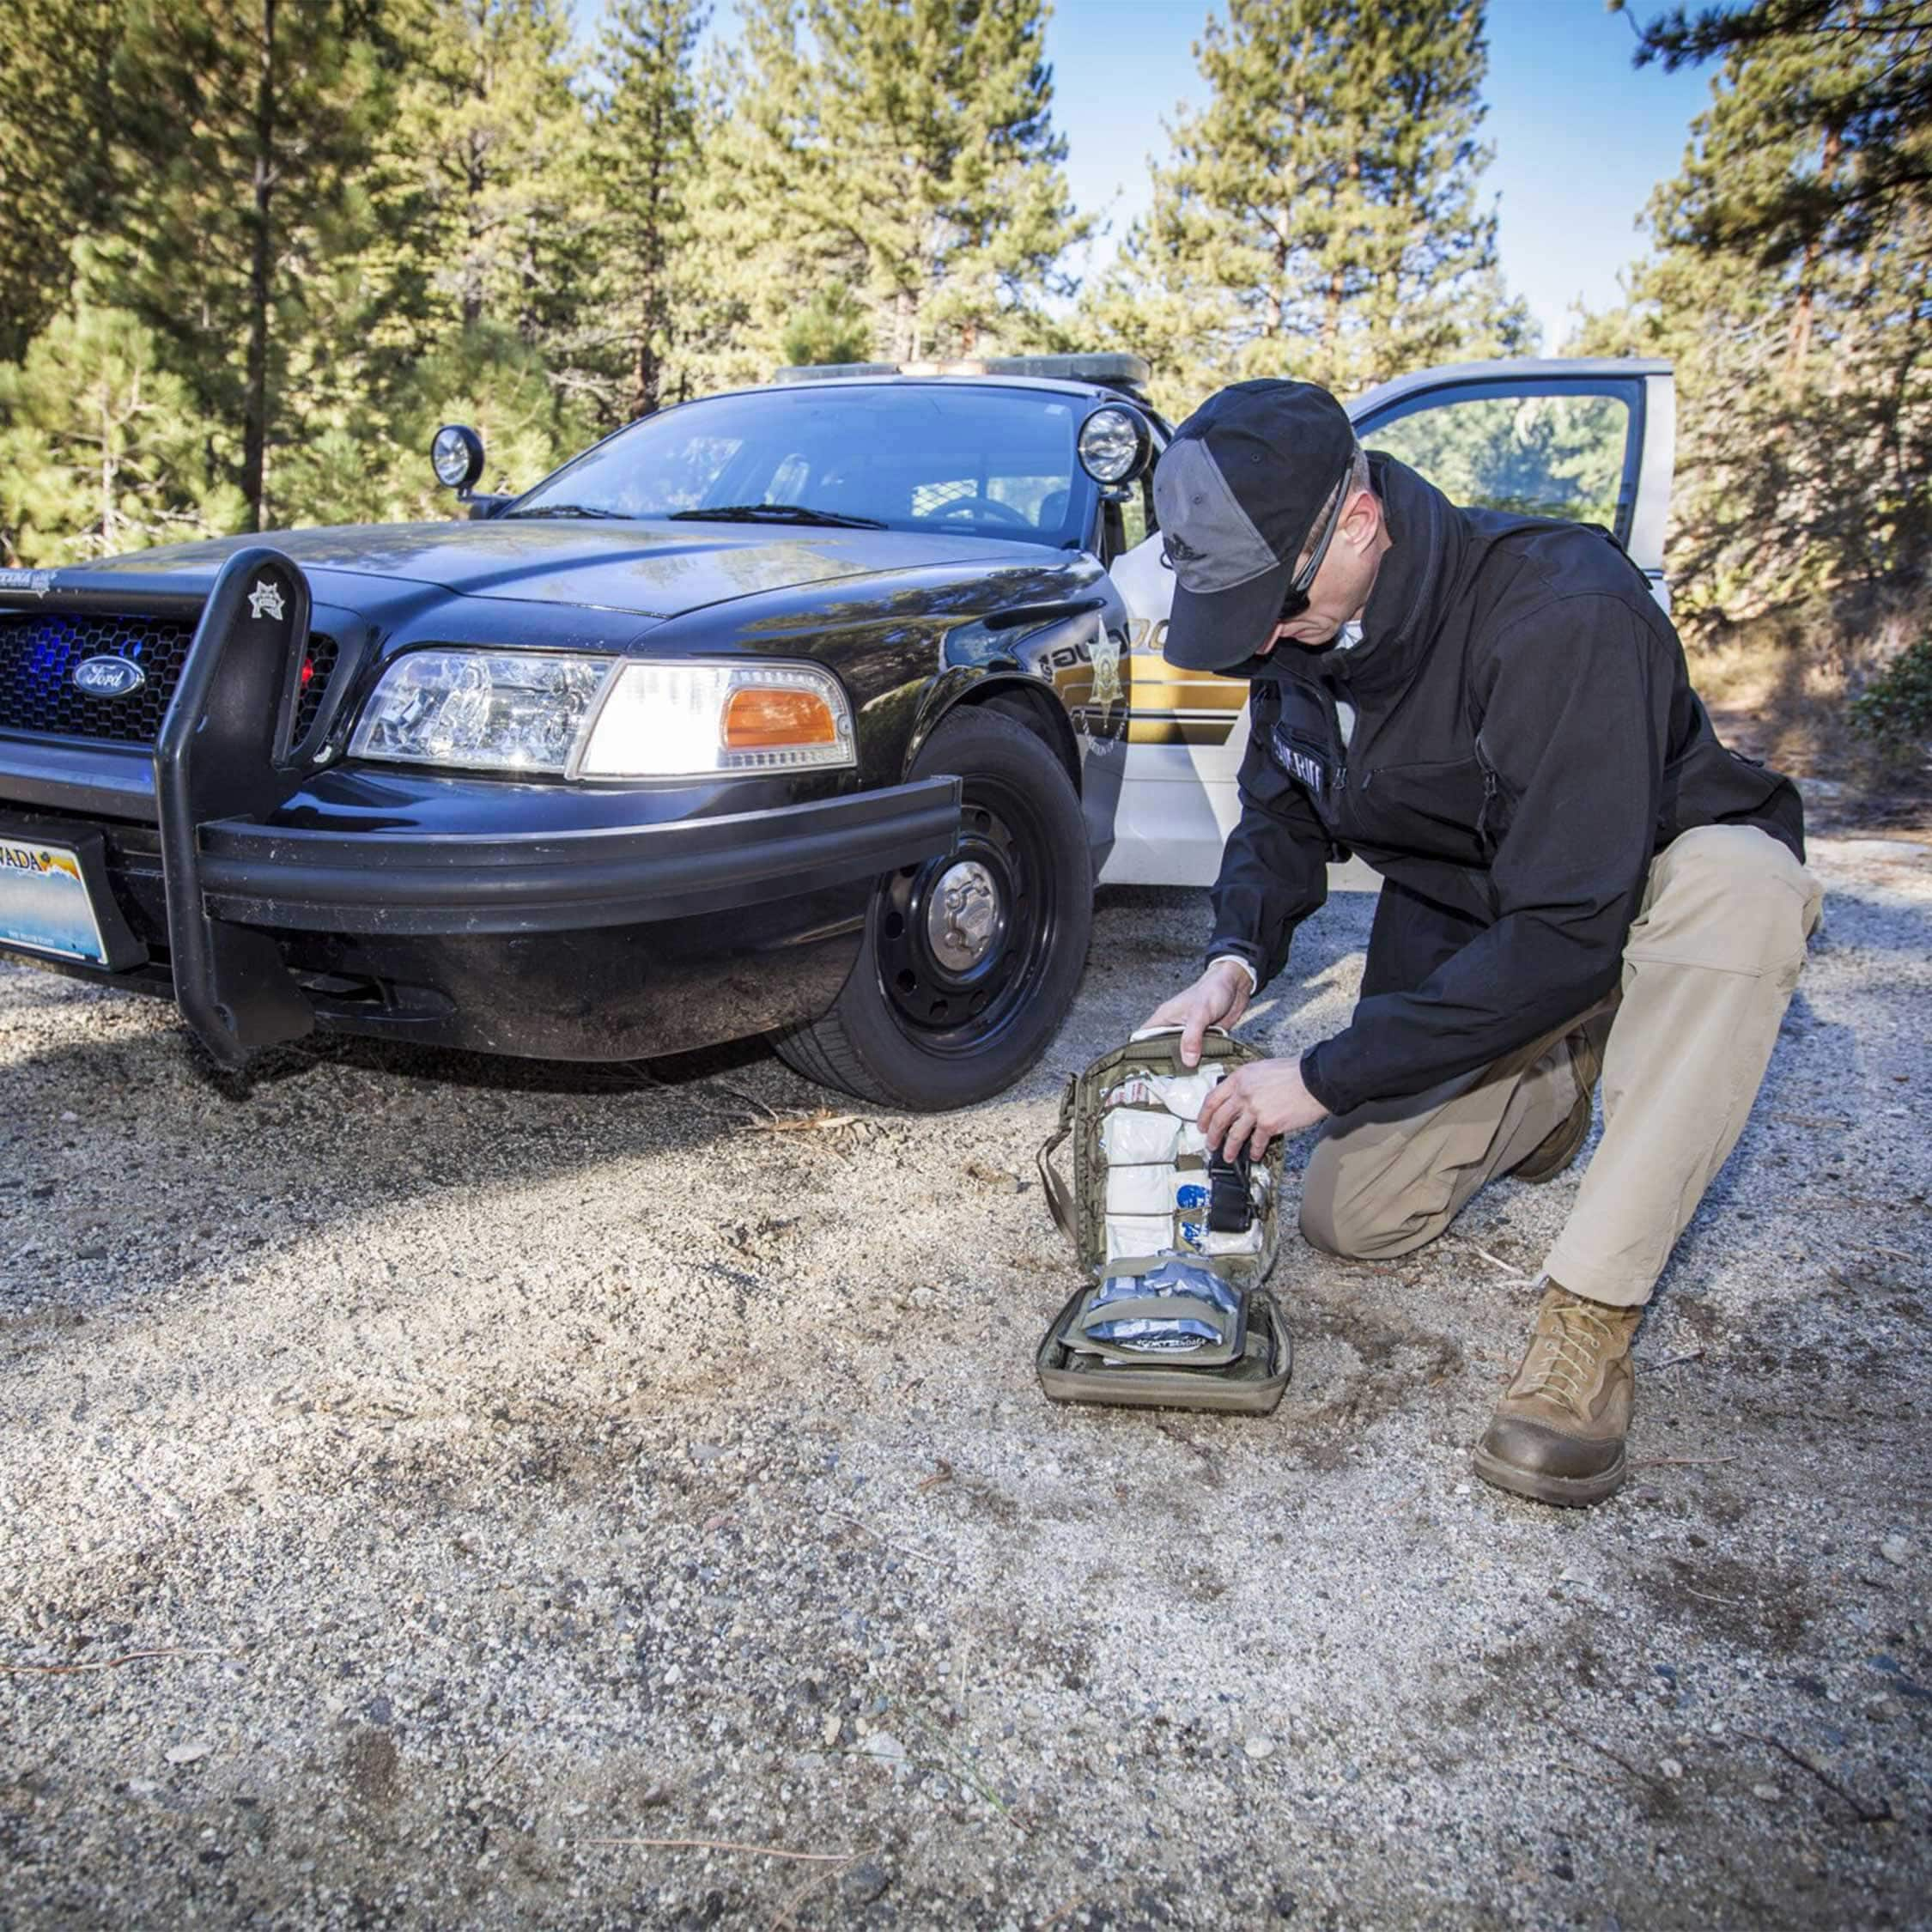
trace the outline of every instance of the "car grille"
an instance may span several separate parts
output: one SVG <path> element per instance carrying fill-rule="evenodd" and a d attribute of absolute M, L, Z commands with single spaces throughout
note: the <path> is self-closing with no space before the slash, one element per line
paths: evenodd
<path fill-rule="evenodd" d="M 131 744 L 155 742 L 197 627 L 191 619 L 148 616 L 35 611 L 0 613 L 0 730 Z M 300 743 L 314 723 L 338 648 L 336 639 L 318 632 L 310 636 L 295 722 L 295 742 Z M 81 691 L 72 682 L 73 669 L 88 658 L 118 655 L 140 665 L 146 681 L 126 696 L 104 697 Z"/>

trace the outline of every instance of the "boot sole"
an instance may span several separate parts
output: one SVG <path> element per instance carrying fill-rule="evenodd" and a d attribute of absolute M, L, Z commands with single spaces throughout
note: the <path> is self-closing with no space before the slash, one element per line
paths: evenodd
<path fill-rule="evenodd" d="M 1562 1507 L 1586 1507 L 1608 1498 L 1624 1485 L 1628 1475 L 1627 1454 L 1621 1452 L 1613 1467 L 1595 1476 L 1566 1478 L 1526 1470 L 1490 1455 L 1479 1446 L 1472 1452 L 1474 1472 L 1490 1485 L 1526 1498 Z"/>
<path fill-rule="evenodd" d="M 1573 1164 L 1589 1134 L 1591 1121 L 1590 1097 L 1586 1092 L 1559 1133 L 1564 1136 L 1552 1152 L 1534 1150 L 1509 1176 L 1529 1185 L 1543 1185 L 1558 1178 Z"/>

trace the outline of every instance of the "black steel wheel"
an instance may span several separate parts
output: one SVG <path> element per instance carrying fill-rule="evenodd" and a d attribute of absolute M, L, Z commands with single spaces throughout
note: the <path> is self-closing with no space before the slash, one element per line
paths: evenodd
<path fill-rule="evenodd" d="M 922 1110 L 943 1110 L 984 1099 L 1012 1084 L 1034 1064 L 1065 1018 L 1083 972 L 1092 920 L 1092 873 L 1084 818 L 1072 786 L 1054 750 L 1022 725 L 993 712 L 970 709 L 952 715 L 924 746 L 908 776 L 959 775 L 963 788 L 961 833 L 951 852 L 881 880 L 869 911 L 863 951 L 830 1014 L 773 1036 L 777 1052 L 807 1076 L 865 1097 Z"/>

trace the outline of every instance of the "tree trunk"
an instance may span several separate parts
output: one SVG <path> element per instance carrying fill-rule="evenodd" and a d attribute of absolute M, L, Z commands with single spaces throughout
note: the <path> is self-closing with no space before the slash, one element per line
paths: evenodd
<path fill-rule="evenodd" d="M 1790 331 L 1786 368 L 1788 375 L 1794 378 L 1800 374 L 1809 353 L 1814 327 L 1815 292 L 1814 280 L 1822 252 L 1823 236 L 1821 232 L 1808 238 L 1803 253 Z M 1820 179 L 1828 185 L 1837 172 L 1842 145 L 1841 131 L 1834 125 L 1826 131 L 1820 167 Z"/>
<path fill-rule="evenodd" d="M 116 507 L 115 495 L 114 429 L 110 386 L 102 384 L 100 428 L 100 522 L 103 544 L 108 554 L 112 554 Z"/>
<path fill-rule="evenodd" d="M 1332 384 L 1335 379 L 1334 359 L 1346 289 L 1345 264 L 1338 260 L 1330 273 L 1325 294 L 1323 318 L 1320 335 L 1322 380 Z M 1358 154 L 1351 156 L 1345 169 L 1345 177 L 1352 185 L 1359 181 L 1363 163 Z M 1336 235 L 1331 231 L 1331 246 L 1336 242 Z"/>
<path fill-rule="evenodd" d="M 268 410 L 268 367 L 272 261 L 273 147 L 275 131 L 275 40 L 277 0 L 263 0 L 261 43 L 253 118 L 252 232 L 245 390 L 241 487 L 247 506 L 246 529 L 257 532 L 263 528 L 265 507 L 265 460 Z"/>
<path fill-rule="evenodd" d="M 662 402 L 663 362 L 658 342 L 665 320 L 664 273 L 667 252 L 664 228 L 665 178 L 667 137 L 664 123 L 664 100 L 661 91 L 653 97 L 651 118 L 651 161 L 643 234 L 639 252 L 644 272 L 634 360 L 629 416 L 633 421 L 657 411 Z"/>
<path fill-rule="evenodd" d="M 481 321 L 483 312 L 483 276 L 479 259 L 486 228 L 479 212 L 484 191 L 489 184 L 489 173 L 477 143 L 473 138 L 466 149 L 465 170 L 465 229 L 466 240 L 463 266 L 461 306 L 462 320 L 465 331 L 475 327 Z"/>
<path fill-rule="evenodd" d="M 1346 286 L 1344 270 L 1338 264 L 1331 271 L 1327 288 L 1323 317 L 1319 340 L 1324 368 L 1331 362 L 1338 337 Z"/>

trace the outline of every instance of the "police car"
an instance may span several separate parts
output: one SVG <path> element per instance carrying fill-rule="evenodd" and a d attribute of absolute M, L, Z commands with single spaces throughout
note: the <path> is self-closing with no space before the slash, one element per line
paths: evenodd
<path fill-rule="evenodd" d="M 618 1061 L 761 1033 L 794 1066 L 835 1087 L 910 1109 L 957 1107 L 1005 1088 L 1042 1054 L 1074 998 L 1089 945 L 1095 884 L 1206 884 L 1236 812 L 1245 687 L 1168 668 L 1159 653 L 1172 580 L 1159 561 L 1150 471 L 1168 435 L 1134 357 L 1096 355 L 786 370 L 770 386 L 684 403 L 617 432 L 519 496 L 477 496 L 485 453 L 460 425 L 439 433 L 431 460 L 469 511 L 459 522 L 298 532 L 159 550 L 51 572 L 0 572 L 0 950 L 106 984 L 169 996 L 215 1058 L 228 1065 L 318 1030 L 530 1056 Z M 1370 392 L 1351 410 L 1364 435 L 1437 479 L 1452 495 L 1607 522 L 1659 580 L 1671 451 L 1671 378 L 1661 363 L 1529 361 L 1437 369 Z"/>

